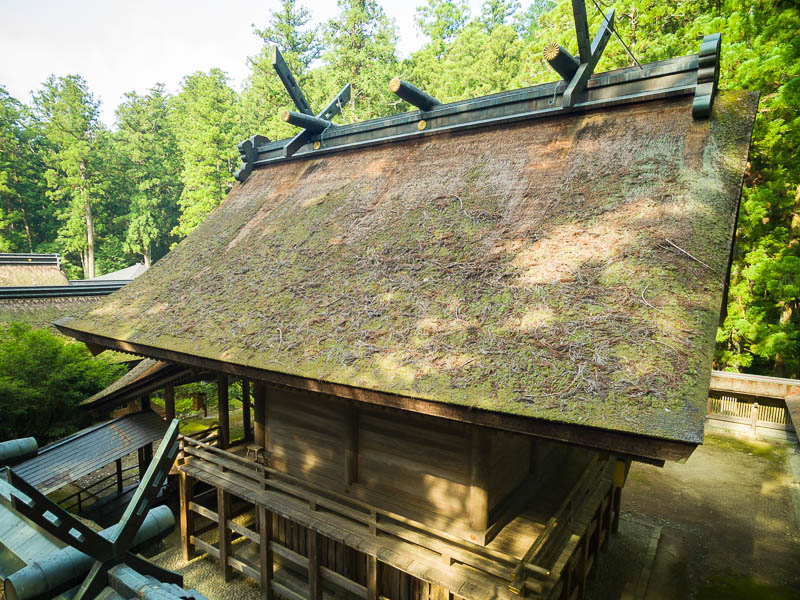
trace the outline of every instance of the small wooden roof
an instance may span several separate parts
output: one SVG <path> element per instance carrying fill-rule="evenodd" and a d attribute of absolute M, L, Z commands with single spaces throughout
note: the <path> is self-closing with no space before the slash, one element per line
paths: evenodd
<path fill-rule="evenodd" d="M 146 445 L 162 438 L 168 425 L 162 418 L 153 412 L 147 411 L 136 414 L 124 416 L 101 424 L 90 427 L 40 449 L 38 455 L 14 467 L 14 472 L 44 494 L 48 494 Z"/>
<path fill-rule="evenodd" d="M 693 120 L 691 95 L 438 135 L 270 164 L 255 170 L 200 227 L 144 275 L 80 315 L 57 323 L 62 332 L 98 345 L 368 401 L 655 458 L 683 458 L 701 441 L 716 327 L 722 305 L 742 182 L 758 95 L 729 90 L 718 95 L 710 120 Z"/>

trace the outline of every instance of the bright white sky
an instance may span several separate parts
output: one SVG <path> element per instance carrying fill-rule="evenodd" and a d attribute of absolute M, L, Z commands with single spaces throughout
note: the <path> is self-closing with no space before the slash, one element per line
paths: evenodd
<path fill-rule="evenodd" d="M 77 73 L 85 78 L 94 96 L 101 100 L 101 118 L 109 126 L 113 126 L 115 109 L 127 91 L 145 92 L 157 82 L 164 83 L 171 92 L 176 92 L 183 77 L 196 71 L 218 67 L 227 72 L 235 89 L 239 90 L 248 73 L 246 58 L 258 52 L 261 41 L 252 31 L 251 25 L 265 26 L 271 10 L 277 8 L 278 0 L 234 0 L 139 0 L 135 2 L 118 0 L 0 0 L 0 85 L 20 101 L 30 103 L 30 95 L 51 73 L 60 76 Z M 396 21 L 400 37 L 400 54 L 406 56 L 423 43 L 414 24 L 414 10 L 423 0 L 379 0 L 389 17 Z M 324 22 L 338 13 L 335 0 L 301 0 L 316 22 Z M 481 0 L 470 0 L 473 16 L 479 12 Z"/>

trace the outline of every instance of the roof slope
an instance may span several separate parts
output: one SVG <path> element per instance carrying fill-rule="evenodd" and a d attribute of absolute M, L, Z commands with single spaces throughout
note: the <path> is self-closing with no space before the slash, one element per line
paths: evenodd
<path fill-rule="evenodd" d="M 125 416 L 87 428 L 45 447 L 41 448 L 38 455 L 14 467 L 13 471 L 43 493 L 48 494 L 146 445 L 162 438 L 167 428 L 168 424 L 154 412 L 146 411 L 139 413 Z"/>
<path fill-rule="evenodd" d="M 0 264 L 0 287 L 41 286 L 65 286 L 69 285 L 69 281 L 61 270 L 56 266 L 34 264 L 30 265 L 24 264 Z"/>
<path fill-rule="evenodd" d="M 693 443 L 701 442 L 712 354 L 757 97 L 745 92 L 720 92 L 710 121 L 693 121 L 689 96 L 425 138 L 275 164 L 254 171 L 193 234 L 141 277 L 76 318 L 59 322 L 63 330 L 78 336 L 95 335 L 276 372 L 410 397 Z"/>

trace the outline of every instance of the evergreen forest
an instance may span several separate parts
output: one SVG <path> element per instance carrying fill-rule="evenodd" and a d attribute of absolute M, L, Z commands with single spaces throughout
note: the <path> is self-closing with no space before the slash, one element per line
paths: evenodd
<path fill-rule="evenodd" d="M 348 123 L 408 110 L 389 90 L 389 80 L 397 75 L 446 102 L 557 80 L 557 76 L 541 57 L 546 43 L 555 41 L 577 54 L 570 0 L 486 0 L 474 15 L 464 0 L 420 0 L 415 22 L 427 41 L 406 59 L 398 56 L 396 27 L 376 0 L 338 0 L 338 16 L 327 23 L 315 23 L 300 0 L 285 0 L 252 31 L 264 41 L 260 53 L 247 58 L 251 72 L 242 89 L 234 89 L 225 73 L 218 69 L 187 74 L 174 94 L 156 81 L 146 94 L 129 92 L 115 111 L 116 122 L 110 130 L 99 119 L 99 101 L 81 74 L 47 78 L 29 99 L 11 97 L 0 83 L 0 252 L 59 252 L 71 279 L 89 278 L 140 262 L 150 265 L 191 232 L 226 196 L 240 163 L 236 143 L 256 133 L 276 139 L 292 136 L 297 130 L 279 119 L 280 112 L 293 106 L 271 64 L 270 47 L 277 44 L 313 107 L 322 106 L 347 82 L 353 82 L 352 97 L 335 121 Z M 727 314 L 718 331 L 715 368 L 794 377 L 800 377 L 800 64 L 800 8 L 789 0 L 615 0 L 616 29 L 628 49 L 617 40 L 610 41 L 596 72 L 652 61 L 697 52 L 703 34 L 722 33 L 721 87 L 760 91 L 761 99 L 742 198 Z M 589 0 L 590 30 L 595 31 L 611 2 Z"/>

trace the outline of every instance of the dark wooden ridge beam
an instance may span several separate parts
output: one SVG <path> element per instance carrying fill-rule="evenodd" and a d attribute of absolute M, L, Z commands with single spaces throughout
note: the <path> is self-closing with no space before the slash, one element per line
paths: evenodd
<path fill-rule="evenodd" d="M 311 108 L 303 93 L 285 62 L 280 51 L 276 45 L 272 45 L 272 63 L 275 70 L 298 110 L 303 113 L 313 115 Z"/>
<path fill-rule="evenodd" d="M 218 372 L 331 396 L 477 425 L 535 436 L 612 453 L 659 465 L 666 461 L 686 461 L 698 444 L 689 442 L 644 436 L 639 434 L 557 422 L 410 397 L 296 376 L 223 361 L 93 334 L 70 328 L 63 320 L 54 324 L 64 334 L 84 342 L 88 341 L 109 348 Z"/>
<path fill-rule="evenodd" d="M 284 161 L 334 152 L 483 127 L 494 127 L 520 121 L 557 115 L 563 111 L 559 98 L 568 85 L 563 80 L 439 105 L 426 112 L 416 110 L 360 122 L 338 125 L 327 130 L 321 144 L 319 136 L 302 132 L 292 140 L 287 154 L 287 140 L 277 140 L 257 148 L 258 156 L 253 168 Z M 582 94 L 578 95 L 571 111 L 586 111 L 677 96 L 694 94 L 697 83 L 697 55 L 689 55 L 637 66 L 623 68 L 590 77 Z M 423 117 L 426 122 L 425 127 L 420 127 Z"/>
<path fill-rule="evenodd" d="M 614 13 L 613 7 L 605 14 L 604 19 L 591 45 L 591 50 L 590 55 L 587 61 L 582 61 L 575 74 L 570 81 L 568 86 L 563 95 L 562 102 L 562 108 L 570 108 L 574 106 L 577 100 L 577 97 L 585 91 L 587 83 L 600 59 L 610 37 L 613 29 Z"/>
<path fill-rule="evenodd" d="M 546 45 L 543 53 L 543 57 L 548 63 L 565 81 L 569 82 L 574 76 L 580 65 L 579 60 L 566 50 L 555 42 L 551 42 Z"/>
<path fill-rule="evenodd" d="M 390 92 L 391 91 L 403 100 L 411 104 L 424 111 L 428 111 L 433 107 L 442 104 L 437 99 L 415 86 L 395 76 L 389 83 Z"/>

